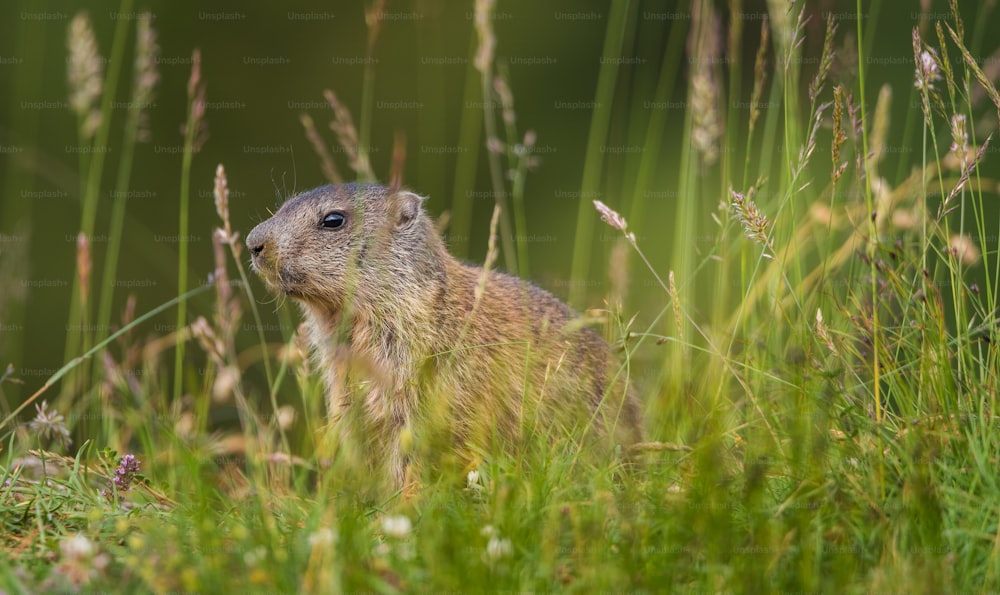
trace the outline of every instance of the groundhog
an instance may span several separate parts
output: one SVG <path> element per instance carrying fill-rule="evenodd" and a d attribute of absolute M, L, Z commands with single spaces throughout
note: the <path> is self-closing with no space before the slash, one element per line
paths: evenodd
<path fill-rule="evenodd" d="M 463 264 L 450 255 L 416 193 L 370 184 L 323 185 L 288 199 L 274 216 L 256 226 L 246 238 L 253 266 L 271 289 L 300 303 L 309 340 L 326 383 L 328 411 L 336 442 L 367 461 L 367 469 L 399 489 L 411 482 L 410 466 L 421 464 L 418 445 L 444 435 L 443 444 L 467 464 L 497 448 L 512 450 L 542 436 L 544 445 L 563 440 L 606 457 L 641 440 L 639 407 L 620 364 L 615 361 L 606 342 L 571 309 L 548 292 L 516 277 Z"/>

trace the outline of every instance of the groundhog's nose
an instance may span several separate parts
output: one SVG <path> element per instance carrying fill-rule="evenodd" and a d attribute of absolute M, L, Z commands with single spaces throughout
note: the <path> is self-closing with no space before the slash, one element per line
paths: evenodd
<path fill-rule="evenodd" d="M 265 235 L 259 224 L 249 233 L 246 239 L 246 244 L 250 252 L 252 257 L 256 258 L 263 252 L 265 245 Z"/>

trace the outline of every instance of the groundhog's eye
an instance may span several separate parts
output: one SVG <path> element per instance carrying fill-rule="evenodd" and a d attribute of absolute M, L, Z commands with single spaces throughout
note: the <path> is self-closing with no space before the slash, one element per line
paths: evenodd
<path fill-rule="evenodd" d="M 333 211 L 333 212 L 326 214 L 321 223 L 321 228 L 334 229 L 340 229 L 346 222 L 346 217 L 344 213 L 339 211 Z"/>

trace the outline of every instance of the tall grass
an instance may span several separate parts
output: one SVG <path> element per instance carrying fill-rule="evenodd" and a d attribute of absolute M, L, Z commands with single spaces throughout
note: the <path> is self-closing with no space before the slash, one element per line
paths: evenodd
<path fill-rule="evenodd" d="M 148 12 L 136 19 L 136 59 L 133 71 L 132 89 L 122 141 L 121 160 L 118 167 L 109 226 L 108 241 L 104 263 L 96 328 L 103 332 L 110 327 L 118 259 L 121 249 L 121 238 L 123 230 L 128 193 L 132 171 L 132 164 L 136 142 L 144 135 L 148 135 L 142 124 L 159 78 L 156 63 L 159 54 L 155 33 L 151 25 L 152 17 Z"/>
<path fill-rule="evenodd" d="M 79 13 L 68 32 L 67 44 L 72 58 L 67 62 L 71 96 L 70 104 L 76 113 L 78 122 L 81 215 L 80 232 L 86 239 L 93 235 L 97 216 L 97 209 L 111 126 L 112 105 L 116 95 L 120 69 L 124 55 L 128 24 L 122 20 L 116 24 L 109 62 L 114 66 L 107 71 L 107 76 L 102 76 L 101 57 L 86 13 Z M 89 296 L 83 294 L 80 276 L 75 275 L 73 282 L 65 345 L 65 359 L 69 360 L 90 348 L 93 334 L 86 330 L 92 321 Z M 91 379 L 84 368 L 68 378 L 64 385 L 63 400 L 69 400 L 75 392 L 86 391 Z M 126 12 L 131 10 L 132 0 L 122 0 L 121 9 Z"/>
<path fill-rule="evenodd" d="M 191 181 L 190 176 L 193 157 L 203 143 L 203 122 L 205 111 L 205 85 L 201 78 L 201 61 L 199 49 L 195 49 L 192 55 L 192 68 L 187 87 L 187 117 L 184 127 L 184 139 L 179 193 L 178 256 L 178 291 L 182 294 L 187 293 L 188 277 L 188 250 L 190 242 L 190 203 Z M 176 330 L 178 338 L 175 349 L 173 395 L 175 401 L 180 399 L 183 392 L 186 367 L 184 359 L 185 343 L 185 330 L 188 324 L 187 315 L 187 301 L 183 300 L 178 304 Z"/>
<path fill-rule="evenodd" d="M 591 249 L 594 229 L 593 214 L 590 207 L 590 200 L 598 194 L 604 168 L 604 150 L 610 124 L 614 91 L 619 69 L 617 65 L 622 53 L 627 21 L 632 3 L 628 0 L 612 4 L 602 52 L 589 132 L 581 185 L 581 199 L 578 208 L 573 257 L 570 275 L 570 305 L 580 307 L 593 256 Z"/>
<path fill-rule="evenodd" d="M 487 153 L 492 191 L 495 203 L 499 209 L 500 223 L 500 237 L 504 261 L 509 270 L 516 271 L 520 262 L 515 247 L 515 232 L 512 227 L 510 201 L 508 201 L 503 167 L 500 160 L 500 136 L 497 130 L 496 110 L 491 106 L 496 95 L 493 91 L 495 66 L 494 54 L 496 41 L 492 23 L 495 0 L 475 0 L 475 19 L 478 44 L 474 62 L 475 68 L 480 74 L 481 87 L 483 126 L 486 136 Z"/>
<path fill-rule="evenodd" d="M 589 279 L 593 231 L 605 218 L 635 257 L 628 283 L 648 275 L 656 280 L 654 296 L 637 292 L 606 320 L 646 405 L 650 444 L 636 473 L 582 462 L 571 444 L 537 445 L 513 456 L 484 452 L 476 469 L 425 470 L 418 493 L 372 500 L 347 457 L 327 457 L 320 388 L 300 337 L 290 331 L 282 344 L 244 346 L 237 333 L 248 302 L 261 328 L 231 223 L 224 170 L 216 172 L 215 308 L 180 318 L 175 336 L 138 340 L 136 332 L 148 319 L 210 287 L 199 287 L 142 316 L 126 311 L 124 327 L 86 353 L 107 356 L 101 388 L 121 400 L 115 432 L 89 433 L 64 456 L 65 421 L 56 408 L 40 405 L 50 387 L 81 361 L 72 359 L 20 409 L 0 422 L 0 531 L 8 556 L 0 557 L 0 588 L 11 592 L 86 589 L 157 591 L 571 591 L 920 592 L 985 591 L 1000 589 L 1000 438 L 995 417 L 1000 359 L 996 336 L 1000 241 L 987 212 L 998 181 L 987 175 L 985 142 L 973 124 L 982 116 L 967 90 L 979 85 L 1000 112 L 1000 97 L 975 58 L 982 29 L 968 38 L 955 6 L 948 22 L 915 31 L 898 51 L 914 54 L 914 104 L 892 108 L 902 89 L 875 88 L 865 70 L 874 31 L 863 27 L 863 5 L 856 6 L 853 48 L 845 48 L 846 28 L 830 26 L 816 67 L 801 57 L 807 7 L 770 3 L 766 23 L 722 32 L 706 1 L 685 25 L 675 23 L 649 86 L 658 103 L 673 98 L 678 73 L 688 73 L 685 118 L 675 176 L 656 175 L 674 141 L 661 138 L 670 119 L 665 112 L 638 113 L 637 98 L 613 92 L 621 66 L 609 59 L 601 67 L 589 137 L 572 280 Z M 481 101 L 486 112 L 498 96 L 504 131 L 466 121 L 461 128 L 464 142 L 501 141 L 512 177 L 493 188 L 514 220 L 510 233 L 523 234 L 526 221 L 516 213 L 531 152 L 512 147 L 523 138 L 504 115 L 518 92 L 492 63 L 467 71 L 466 102 Z M 617 178 L 600 156 L 612 127 L 623 119 L 645 152 L 627 163 L 629 198 L 612 193 L 596 210 L 591 198 Z M 745 35 L 768 44 L 755 55 L 753 85 L 735 67 L 723 87 L 721 58 L 679 65 L 686 26 L 689 58 L 731 56 Z M 328 91 L 338 137 L 357 177 L 371 177 L 371 169 L 347 109 Z M 675 196 L 671 258 L 646 250 L 655 196 Z M 608 21 L 603 56 L 624 56 L 635 14 L 618 3 Z M 919 122 L 902 137 L 921 141 L 905 169 L 885 159 L 891 122 Z M 163 372 L 173 341 L 194 340 L 172 386 L 187 378 L 196 398 L 173 397 Z M 471 194 L 455 195 L 455 234 L 470 234 Z M 221 434 L 208 422 L 220 405 L 236 410 L 239 428 Z M 850 49 L 858 54 L 856 78 L 831 66 L 833 57 Z M 454 187 L 469 189 L 476 160 L 461 160 Z M 527 271 L 527 254 L 514 237 L 512 263 Z M 303 119 L 312 143 L 324 151 L 311 117 Z M 252 370 L 267 365 L 265 385 L 254 385 Z M 483 58 L 481 33 L 471 47 L 472 61 Z M 241 282 L 229 282 L 229 257 L 236 261 Z M 81 398 L 96 406 L 102 392 L 90 389 Z M 196 128 L 188 118 L 188 147 L 196 145 Z M 206 361 L 202 375 L 192 371 L 194 356 Z M 327 175 L 340 176 L 327 149 Z M 14 424 L 34 404 L 34 420 Z"/>

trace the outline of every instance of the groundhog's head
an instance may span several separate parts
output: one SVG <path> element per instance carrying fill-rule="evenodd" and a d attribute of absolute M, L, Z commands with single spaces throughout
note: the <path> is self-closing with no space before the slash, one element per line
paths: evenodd
<path fill-rule="evenodd" d="M 347 299 L 372 301 L 376 293 L 384 293 L 413 273 L 409 265 L 426 247 L 428 234 L 435 233 L 421 206 L 424 198 L 404 190 L 391 190 L 380 185 L 352 184 L 319 187 L 288 199 L 272 217 L 256 226 L 246 238 L 254 268 L 273 289 L 309 305 L 337 311 L 342 308 Z"/>

